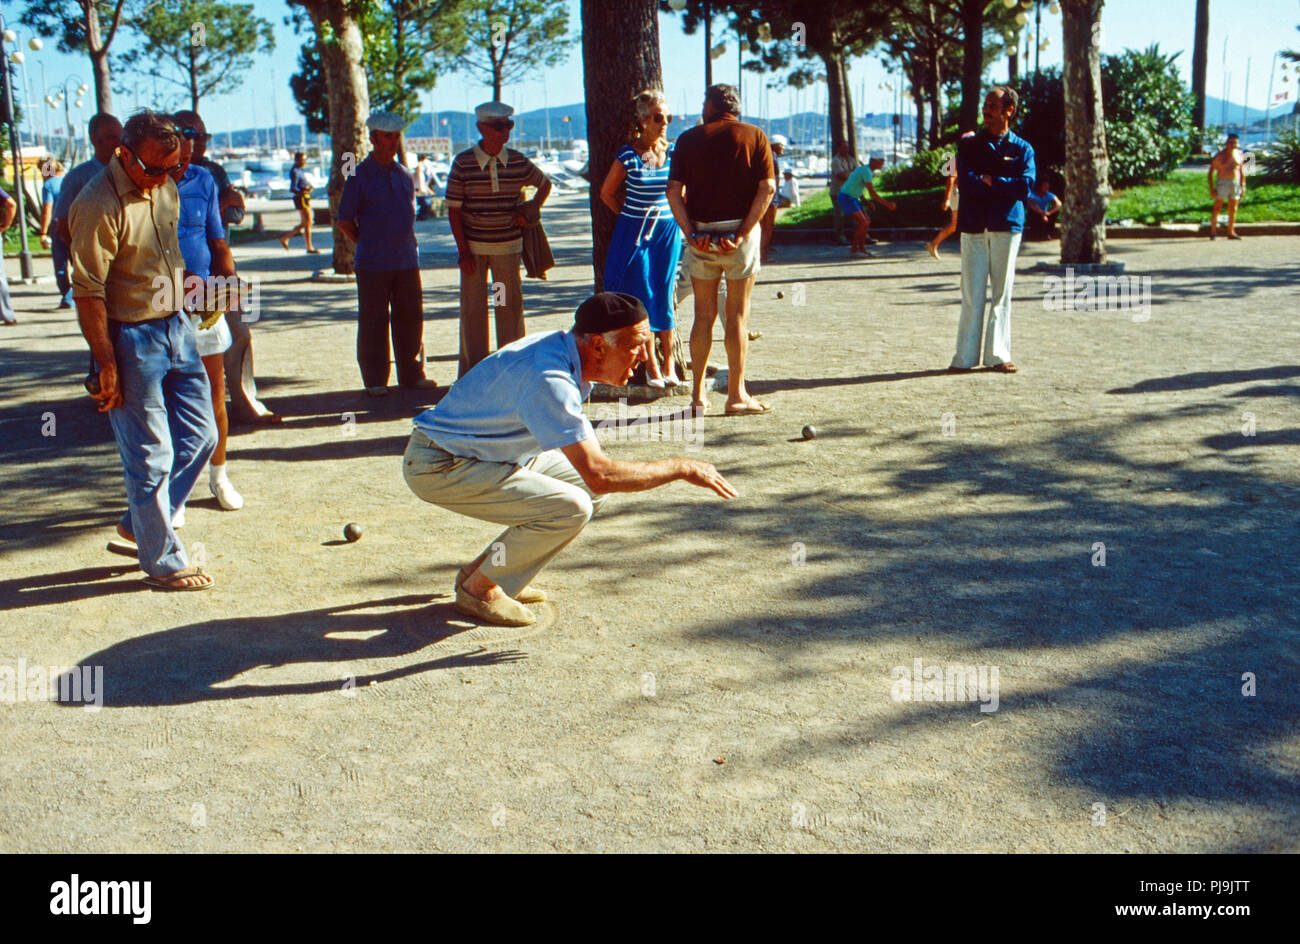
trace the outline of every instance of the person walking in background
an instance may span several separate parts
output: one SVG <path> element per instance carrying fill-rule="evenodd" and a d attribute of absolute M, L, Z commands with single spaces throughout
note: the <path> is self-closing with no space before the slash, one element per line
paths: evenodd
<path fill-rule="evenodd" d="M 605 291 L 630 295 L 640 300 L 647 310 L 650 326 L 658 341 L 657 352 L 653 341 L 646 364 L 647 384 L 658 389 L 685 383 L 676 376 L 673 339 L 676 271 L 682 250 L 681 236 L 666 197 L 672 150 L 665 133 L 671 119 L 663 91 L 643 90 L 632 99 L 628 143 L 619 150 L 600 190 L 600 200 L 618 215 L 605 263 L 603 283 Z M 620 203 L 619 191 L 625 191 Z"/>
<path fill-rule="evenodd" d="M 423 221 L 433 216 L 433 202 L 435 197 L 436 181 L 434 163 L 428 154 L 422 154 L 419 159 L 414 174 L 416 188 L 417 210 L 416 221 Z"/>
<path fill-rule="evenodd" d="M 178 240 L 188 274 L 207 280 L 213 274 L 221 276 L 226 284 L 235 276 L 234 260 L 225 238 L 215 181 L 209 171 L 190 163 L 197 131 L 192 119 L 178 115 L 176 119 L 182 135 L 181 164 L 171 175 L 176 184 L 180 201 Z M 232 335 L 224 315 L 210 328 L 201 329 L 199 316 L 195 315 L 196 345 L 209 381 L 213 415 L 218 438 L 210 463 L 209 489 L 224 510 L 239 510 L 245 502 L 228 478 L 226 463 L 228 424 L 226 405 L 223 355 L 232 343 Z M 173 528 L 184 524 L 185 502 L 184 498 L 173 514 Z"/>
<path fill-rule="evenodd" d="M 760 269 L 758 225 L 775 192 L 774 172 L 768 139 L 760 128 L 740 121 L 739 94 L 734 87 L 719 84 L 707 89 L 702 110 L 703 123 L 684 132 L 678 140 L 670 171 L 667 197 L 674 216 L 688 242 L 687 251 L 694 298 L 695 318 L 691 335 L 693 409 L 706 410 L 704 387 L 714 324 L 717 318 L 719 287 L 723 276 L 727 281 L 725 312 L 725 343 L 728 365 L 728 390 L 724 411 L 729 415 L 768 413 L 770 406 L 749 394 L 744 383 L 748 345 L 747 323 L 753 284 Z"/>
<path fill-rule="evenodd" d="M 1241 238 L 1235 231 L 1236 212 L 1240 201 L 1244 196 L 1246 188 L 1244 166 L 1244 157 L 1239 147 L 1239 139 L 1237 133 L 1229 133 L 1222 148 L 1211 161 L 1208 173 L 1208 179 L 1213 206 L 1210 228 L 1210 240 L 1216 239 L 1219 216 L 1224 202 L 1228 204 L 1228 239 L 1237 240 Z"/>
<path fill-rule="evenodd" d="M 779 190 L 777 206 L 783 208 L 801 206 L 801 197 L 798 185 L 792 170 L 786 169 L 783 173 L 784 178 Z"/>
<path fill-rule="evenodd" d="M 455 156 L 447 180 L 445 200 L 457 249 L 460 274 L 460 359 L 458 376 L 463 376 L 488 355 L 488 270 L 493 283 L 500 286 L 501 297 L 494 288 L 493 316 L 498 350 L 525 335 L 525 329 L 519 259 L 523 248 L 522 227 L 529 221 L 520 210 L 522 188 L 536 187 L 529 214 L 537 217 L 553 186 L 545 174 L 519 151 L 505 147 L 514 126 L 512 106 L 497 101 L 480 104 L 475 110 L 480 142 Z"/>
<path fill-rule="evenodd" d="M 1036 180 L 1025 202 L 1027 211 L 1025 233 L 1026 238 L 1033 240 L 1045 240 L 1053 237 L 1053 217 L 1061 211 L 1062 203 L 1058 196 L 1049 190 L 1049 183 L 1046 178 Z"/>
<path fill-rule="evenodd" d="M 366 393 L 372 396 L 385 396 L 390 373 L 389 335 L 399 386 L 416 389 L 434 389 L 438 384 L 425 376 L 423 357 L 423 304 L 417 244 L 414 231 L 415 205 L 412 177 L 397 159 L 405 123 L 399 115 L 377 111 L 366 120 L 373 149 L 345 184 L 339 206 L 338 229 L 356 244 L 354 263 L 359 303 L 357 359 Z"/>
<path fill-rule="evenodd" d="M 867 253 L 866 246 L 878 242 L 867 235 L 870 221 L 860 201 L 865 192 L 870 192 L 870 199 L 894 212 L 896 205 L 880 196 L 874 189 L 873 180 L 874 174 L 884 166 L 884 156 L 882 152 L 876 151 L 871 154 L 868 165 L 860 166 L 853 170 L 841 189 L 837 199 L 843 215 L 855 222 L 855 230 L 850 247 L 850 254 Z"/>
<path fill-rule="evenodd" d="M 933 258 L 938 259 L 938 247 L 950 236 L 956 231 L 959 205 L 959 191 L 957 187 L 957 175 L 955 154 L 950 157 L 950 172 L 946 180 L 946 187 L 941 208 L 949 213 L 949 221 L 935 236 L 927 245 L 927 250 Z M 974 136 L 973 130 L 962 134 L 962 138 Z"/>
<path fill-rule="evenodd" d="M 238 423 L 263 425 L 280 423 L 281 419 L 259 400 L 254 373 L 254 359 L 251 335 L 251 313 L 232 311 L 227 312 L 226 320 L 232 339 L 231 346 L 225 351 L 223 369 L 230 398 L 229 419 Z M 245 208 L 244 197 L 231 183 L 222 165 L 206 157 L 206 150 L 210 137 L 200 116 L 192 111 L 184 110 L 176 113 L 177 118 L 195 130 L 191 163 L 206 170 L 212 175 L 217 188 L 219 206 L 227 240 L 231 224 L 242 221 Z"/>
<path fill-rule="evenodd" d="M 1018 369 L 1011 361 L 1011 302 L 1016 260 L 1025 216 L 1025 199 L 1037 174 L 1033 146 L 1009 130 L 1018 104 L 1017 92 L 998 85 L 987 94 L 982 105 L 983 130 L 958 142 L 958 184 L 961 195 L 957 226 L 961 234 L 962 298 L 956 350 L 949 371 L 969 371 L 979 363 L 982 328 L 984 365 L 1000 372 L 1013 373 Z M 991 294 L 987 328 L 984 324 L 985 304 Z"/>
<path fill-rule="evenodd" d="M 64 175 L 53 210 L 53 236 L 62 242 L 66 250 L 70 253 L 71 237 L 68 221 L 70 207 L 87 183 L 106 167 L 120 144 L 122 129 L 120 121 L 109 113 L 98 113 L 88 121 L 88 136 L 92 149 L 92 157 L 73 168 Z"/>
<path fill-rule="evenodd" d="M 300 222 L 290 231 L 282 236 L 279 241 L 285 250 L 289 252 L 289 241 L 300 233 L 304 235 L 307 253 L 316 254 L 321 251 L 313 247 L 311 229 L 312 225 L 310 193 L 314 189 L 305 171 L 306 155 L 302 151 L 294 154 L 294 165 L 290 171 L 290 189 L 295 209 L 298 210 Z"/>
<path fill-rule="evenodd" d="M 845 215 L 838 202 L 838 196 L 845 182 L 860 163 L 847 141 L 841 141 L 835 151 L 831 161 L 829 189 L 836 240 L 841 243 L 849 242 L 844 234 L 844 225 Z"/>
<path fill-rule="evenodd" d="M 61 239 L 55 226 L 54 210 L 64 178 L 63 165 L 55 159 L 47 158 L 40 164 L 43 178 L 39 237 L 41 246 L 51 250 L 57 288 L 60 298 L 58 308 L 63 309 L 72 307 L 68 297 L 70 286 L 68 271 L 68 251 L 66 242 Z"/>
<path fill-rule="evenodd" d="M 183 286 L 175 284 L 185 262 L 176 236 L 180 209 L 177 187 L 169 175 L 181 167 L 181 138 L 171 117 L 145 111 L 128 119 L 116 157 L 83 190 L 69 210 L 74 293 L 80 327 L 98 363 L 98 393 L 92 393 L 110 420 L 124 469 L 128 510 L 117 526 L 120 537 L 136 544 L 136 556 L 150 586 L 165 590 L 205 590 L 213 584 L 212 578 L 190 563 L 172 525 L 173 511 L 185 501 L 217 443 L 209 383 L 198 353 L 194 328 L 181 310 Z"/>
<path fill-rule="evenodd" d="M 13 222 L 17 211 L 17 203 L 8 193 L 0 188 L 0 324 L 7 326 L 18 324 L 13 306 L 3 262 L 3 233 L 9 229 Z"/>

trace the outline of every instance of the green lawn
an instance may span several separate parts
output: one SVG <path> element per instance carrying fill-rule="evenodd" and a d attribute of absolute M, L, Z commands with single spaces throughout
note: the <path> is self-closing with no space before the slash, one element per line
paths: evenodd
<path fill-rule="evenodd" d="M 1112 196 L 1107 216 L 1112 220 L 1131 219 L 1139 223 L 1208 223 L 1212 206 L 1206 170 L 1189 170 L 1176 171 L 1170 178 L 1117 192 Z M 1300 184 L 1258 182 L 1248 178 L 1245 196 L 1238 208 L 1237 222 L 1300 221 Z"/>
<path fill-rule="evenodd" d="M 1107 215 L 1113 221 L 1131 219 L 1139 223 L 1209 223 L 1211 204 L 1205 170 L 1188 169 L 1175 172 L 1170 178 L 1116 192 L 1112 197 Z M 1300 184 L 1266 183 L 1248 180 L 1246 194 L 1238 210 L 1237 220 L 1244 223 L 1259 222 L 1300 221 Z M 902 192 L 880 192 L 899 205 L 896 213 L 877 207 L 865 206 L 874 227 L 941 227 L 946 221 L 946 213 L 939 209 L 943 192 L 942 187 L 929 190 Z M 823 189 L 808 195 L 800 207 L 784 211 L 778 216 L 777 227 L 828 228 L 832 225 L 829 192 Z"/>

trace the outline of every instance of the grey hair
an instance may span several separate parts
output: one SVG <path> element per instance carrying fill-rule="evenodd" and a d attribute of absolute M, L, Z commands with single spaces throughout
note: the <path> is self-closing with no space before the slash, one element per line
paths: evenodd
<path fill-rule="evenodd" d="M 631 101 L 631 106 L 629 128 L 629 140 L 636 138 L 641 130 L 641 124 L 649 115 L 650 108 L 654 103 L 659 103 L 666 107 L 668 103 L 666 95 L 662 90 L 654 89 L 644 89 L 636 94 Z"/>

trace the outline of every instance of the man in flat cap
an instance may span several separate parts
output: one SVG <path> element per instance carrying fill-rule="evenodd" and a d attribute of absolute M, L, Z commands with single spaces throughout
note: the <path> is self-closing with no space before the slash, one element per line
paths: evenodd
<path fill-rule="evenodd" d="M 481 142 L 455 156 L 448 176 L 445 201 L 458 251 L 460 275 L 460 377 L 489 354 L 488 327 L 488 272 L 490 268 L 497 344 L 498 350 L 525 335 L 520 274 L 523 217 L 520 192 L 525 185 L 538 188 L 530 204 L 534 217 L 551 192 L 552 185 L 542 171 L 518 151 L 505 147 L 513 127 L 513 108 L 499 101 L 478 105 L 475 111 Z"/>
<path fill-rule="evenodd" d="M 546 332 L 511 343 L 488 357 L 456 383 L 438 405 L 417 416 L 403 462 L 404 480 L 419 498 L 458 513 L 508 526 L 455 580 L 456 609 L 483 622 L 512 626 L 533 624 L 535 617 L 523 604 L 545 601 L 546 595 L 528 585 L 538 572 L 580 533 L 610 492 L 648 490 L 678 480 L 711 489 L 724 498 L 735 497 L 737 491 L 708 463 L 678 457 L 643 463 L 622 462 L 605 455 L 582 407 L 596 381 L 618 387 L 626 384 L 652 338 L 646 310 L 635 297 L 616 293 L 599 293 L 578 307 L 572 330 Z"/>
<path fill-rule="evenodd" d="M 437 383 L 425 377 L 422 353 L 423 309 L 417 246 L 414 231 L 415 212 L 414 185 L 405 168 L 397 161 L 404 121 L 394 113 L 373 113 L 367 121 L 372 150 L 345 183 L 339 207 L 338 228 L 356 244 L 354 261 L 359 303 L 357 358 L 366 392 L 372 396 L 386 395 L 390 371 L 389 334 L 399 385 L 410 388 L 434 388 Z"/>

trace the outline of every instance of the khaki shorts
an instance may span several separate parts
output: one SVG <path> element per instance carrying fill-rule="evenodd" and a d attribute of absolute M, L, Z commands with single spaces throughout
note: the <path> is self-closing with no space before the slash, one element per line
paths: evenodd
<path fill-rule="evenodd" d="M 738 281 L 756 275 L 760 268 L 760 228 L 756 225 L 731 253 L 700 252 L 688 240 L 686 247 L 689 274 L 692 278 L 707 281 L 715 281 L 723 276 L 730 281 Z M 695 232 L 732 232 L 741 221 L 726 221 L 719 223 L 696 223 Z"/>
<path fill-rule="evenodd" d="M 1242 197 L 1238 179 L 1234 178 L 1216 178 L 1215 192 L 1217 197 L 1222 200 L 1238 200 Z"/>

